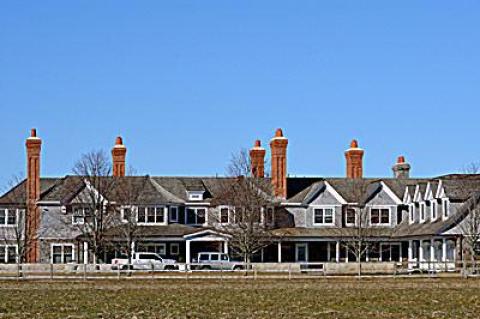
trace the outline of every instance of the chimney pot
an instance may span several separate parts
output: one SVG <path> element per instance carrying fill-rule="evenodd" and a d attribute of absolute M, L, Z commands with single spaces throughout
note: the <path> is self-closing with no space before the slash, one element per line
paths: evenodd
<path fill-rule="evenodd" d="M 346 174 L 347 178 L 363 178 L 363 161 L 364 151 L 358 147 L 358 141 L 354 139 L 351 143 L 349 149 L 345 151 L 346 165 Z"/>
<path fill-rule="evenodd" d="M 123 145 L 123 140 L 121 136 L 118 136 L 116 139 L 116 145 Z"/>
<path fill-rule="evenodd" d="M 35 128 L 32 128 L 31 131 L 31 137 L 37 137 L 37 132 Z"/>
<path fill-rule="evenodd" d="M 406 161 L 404 156 L 399 156 L 397 159 L 397 163 L 392 167 L 394 178 L 401 179 L 409 179 L 410 177 L 410 172 L 411 166 Z"/>
<path fill-rule="evenodd" d="M 266 153 L 265 149 L 261 147 L 261 143 L 260 140 L 256 140 L 252 149 L 250 149 L 250 160 L 251 172 L 252 176 L 259 178 L 263 178 L 264 176 L 264 165 L 265 161 L 264 158 Z"/>
<path fill-rule="evenodd" d="M 261 141 L 260 140 L 256 140 L 254 146 L 255 147 L 261 147 Z"/>
<path fill-rule="evenodd" d="M 281 128 L 278 128 L 275 133 L 275 137 L 283 137 L 283 132 Z"/>

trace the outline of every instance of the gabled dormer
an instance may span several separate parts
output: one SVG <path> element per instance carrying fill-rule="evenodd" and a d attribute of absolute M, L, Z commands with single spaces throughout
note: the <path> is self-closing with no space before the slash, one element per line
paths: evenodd
<path fill-rule="evenodd" d="M 442 220 L 447 220 L 450 214 L 450 201 L 447 195 L 445 190 L 443 181 L 439 180 L 437 192 L 436 193 L 436 197 L 440 206 L 439 209 L 439 214 L 441 214 Z"/>

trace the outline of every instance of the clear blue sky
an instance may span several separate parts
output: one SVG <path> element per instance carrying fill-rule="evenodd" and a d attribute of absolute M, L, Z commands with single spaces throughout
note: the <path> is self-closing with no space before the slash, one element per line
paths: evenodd
<path fill-rule="evenodd" d="M 250 146 L 257 137 L 266 145 L 278 126 L 290 140 L 288 163 L 289 174 L 344 176 L 344 151 L 353 137 L 365 148 L 365 175 L 370 176 L 389 176 L 396 157 L 402 153 L 412 165 L 414 176 L 430 176 L 457 171 L 467 163 L 480 160 L 478 129 L 480 101 L 480 1 L 228 1 L 0 1 L 0 104 L 2 132 L 0 136 L 0 184 L 4 184 L 14 173 L 25 172 L 24 140 L 33 126 L 44 140 L 42 170 L 44 177 L 68 174 L 79 155 L 93 149 L 110 149 L 117 135 L 122 135 L 128 148 L 128 162 L 140 172 L 155 175 L 203 175 L 224 174 L 231 153 Z"/>

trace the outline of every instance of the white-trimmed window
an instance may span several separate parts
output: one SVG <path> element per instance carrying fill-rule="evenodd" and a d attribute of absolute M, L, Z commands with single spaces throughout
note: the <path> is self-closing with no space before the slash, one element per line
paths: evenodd
<path fill-rule="evenodd" d="M 134 214 L 135 210 L 134 207 L 129 206 L 127 207 L 122 207 L 121 211 L 122 215 L 122 221 L 125 222 L 134 222 L 135 220 Z"/>
<path fill-rule="evenodd" d="M 424 222 L 426 219 L 426 203 L 422 202 L 421 204 L 420 202 L 420 222 Z"/>
<path fill-rule="evenodd" d="M 159 224 L 166 224 L 166 208 L 163 206 L 139 206 L 137 213 L 137 223 L 146 225 Z"/>
<path fill-rule="evenodd" d="M 356 213 L 354 209 L 352 208 L 347 208 L 345 212 L 345 226 L 350 227 L 355 226 L 356 222 Z"/>
<path fill-rule="evenodd" d="M 186 224 L 201 225 L 206 224 L 207 220 L 207 210 L 206 208 L 196 207 L 187 207 L 185 211 L 186 218 Z"/>
<path fill-rule="evenodd" d="M 51 244 L 51 263 L 56 264 L 64 264 L 73 263 L 74 261 L 74 245 L 72 244 Z"/>
<path fill-rule="evenodd" d="M 437 203 L 435 199 L 433 200 L 432 200 L 430 204 L 431 212 L 431 220 L 434 221 L 437 219 L 438 215 Z"/>
<path fill-rule="evenodd" d="M 75 206 L 73 207 L 72 218 L 72 224 L 75 225 L 83 225 L 85 222 L 85 217 L 89 216 L 90 214 L 90 209 L 87 207 Z"/>
<path fill-rule="evenodd" d="M 373 225 L 389 225 L 390 223 L 390 209 L 388 208 L 371 208 L 370 211 L 370 224 Z"/>
<path fill-rule="evenodd" d="M 17 225 L 18 215 L 18 211 L 15 209 L 0 209 L 0 227 L 12 227 Z"/>
<path fill-rule="evenodd" d="M 179 210 L 178 206 L 171 206 L 169 209 L 169 221 L 173 223 L 177 223 L 179 218 L 179 213 L 178 208 Z"/>
<path fill-rule="evenodd" d="M 230 210 L 228 206 L 220 206 L 219 209 L 219 223 L 223 224 L 227 224 L 229 223 L 230 215 Z"/>
<path fill-rule="evenodd" d="M 313 211 L 313 224 L 316 225 L 334 225 L 334 209 L 333 207 L 331 208 L 314 208 Z"/>
<path fill-rule="evenodd" d="M 170 243 L 170 255 L 174 256 L 179 255 L 180 251 L 180 245 L 177 243 Z"/>
<path fill-rule="evenodd" d="M 18 249 L 17 245 L 0 245 L 0 264 L 7 263 L 17 263 Z"/>
<path fill-rule="evenodd" d="M 408 205 L 409 211 L 408 209 L 409 217 L 409 223 L 411 224 L 415 222 L 415 203 L 414 205 L 413 203 Z"/>
<path fill-rule="evenodd" d="M 137 253 L 138 252 L 142 252 L 155 253 L 161 256 L 165 256 L 166 254 L 166 244 L 164 243 L 150 243 L 146 244 L 142 244 L 138 245 Z"/>
<path fill-rule="evenodd" d="M 189 201 L 202 201 L 204 196 L 204 191 L 187 191 L 187 196 Z"/>
<path fill-rule="evenodd" d="M 450 203 L 448 199 L 442 199 L 442 208 L 443 218 L 446 219 L 447 219 L 450 213 Z"/>

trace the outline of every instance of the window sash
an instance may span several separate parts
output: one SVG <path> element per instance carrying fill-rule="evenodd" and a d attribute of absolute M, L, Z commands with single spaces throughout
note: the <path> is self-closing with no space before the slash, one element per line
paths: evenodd
<path fill-rule="evenodd" d="M 390 209 L 384 208 L 372 208 L 370 211 L 370 224 L 373 225 L 386 224 L 390 224 Z"/>
<path fill-rule="evenodd" d="M 334 209 L 332 208 L 315 208 L 314 211 L 314 224 L 333 224 L 334 220 Z"/>

